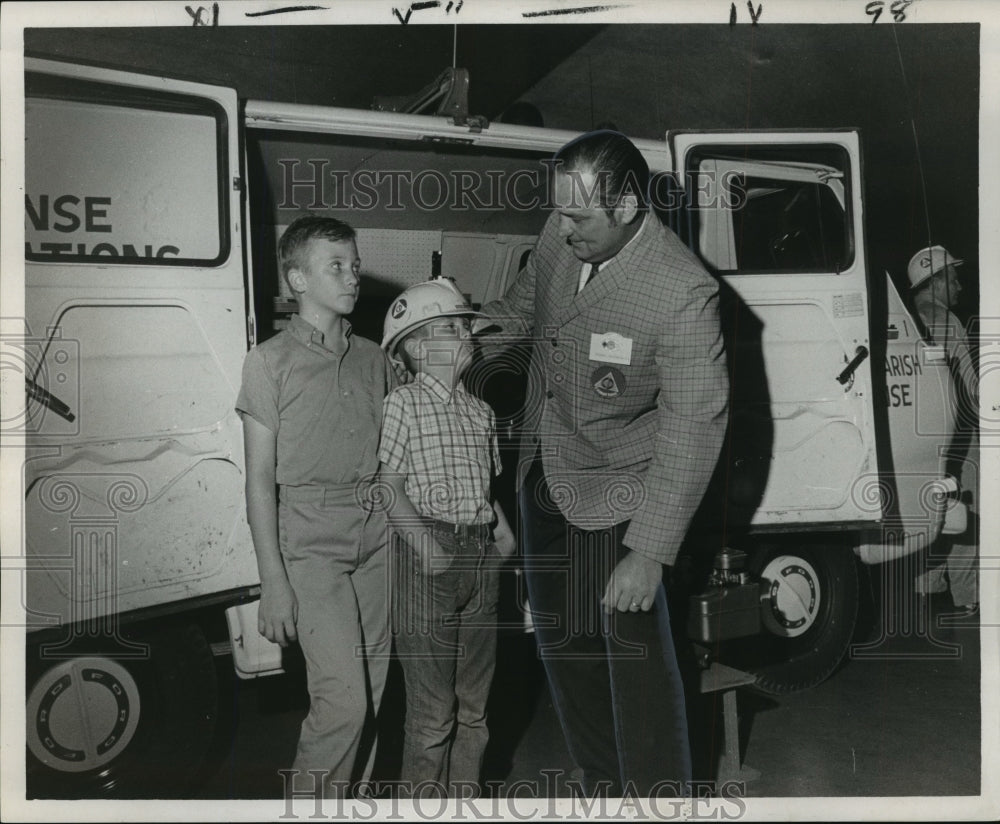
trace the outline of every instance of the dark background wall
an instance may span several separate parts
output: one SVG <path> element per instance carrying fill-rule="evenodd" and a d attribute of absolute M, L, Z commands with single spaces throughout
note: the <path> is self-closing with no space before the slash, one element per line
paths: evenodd
<path fill-rule="evenodd" d="M 471 71 L 470 110 L 495 120 L 517 100 L 535 105 L 547 127 L 584 130 L 607 120 L 633 136 L 662 139 L 668 129 L 860 128 L 862 137 L 870 265 L 873 271 L 888 270 L 902 286 L 909 255 L 929 242 L 941 243 L 966 261 L 968 287 L 977 281 L 979 134 L 979 24 L 921 25 L 622 25 L 315 26 L 83 29 L 30 29 L 25 32 L 25 52 L 234 86 L 242 97 L 369 109 L 375 96 L 414 94 L 454 61 Z M 965 315 L 976 310 L 979 290 L 970 287 L 963 295 Z"/>

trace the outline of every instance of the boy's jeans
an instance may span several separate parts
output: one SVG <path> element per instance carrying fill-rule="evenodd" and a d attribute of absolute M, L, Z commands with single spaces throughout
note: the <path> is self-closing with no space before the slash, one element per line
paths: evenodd
<path fill-rule="evenodd" d="M 403 794 L 427 795 L 448 788 L 450 782 L 479 782 L 488 735 L 486 709 L 496 658 L 496 606 L 498 594 L 499 558 L 484 526 L 461 527 L 432 520 L 434 536 L 446 554 L 433 560 L 429 572 L 422 569 L 417 553 L 400 539 L 394 539 L 394 565 L 393 632 L 406 686 L 405 734 L 401 775 Z"/>

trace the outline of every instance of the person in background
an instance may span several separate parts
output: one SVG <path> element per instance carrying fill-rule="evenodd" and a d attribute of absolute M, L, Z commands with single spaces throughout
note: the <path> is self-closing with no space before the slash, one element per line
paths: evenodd
<path fill-rule="evenodd" d="M 971 499 L 969 509 L 973 525 L 977 523 L 975 515 L 978 510 L 978 412 L 979 390 L 978 374 L 966 330 L 954 314 L 962 288 L 957 269 L 964 261 L 953 256 L 943 246 L 935 245 L 920 250 L 909 260 L 908 271 L 914 308 L 929 341 L 943 347 L 958 397 L 956 434 L 948 449 L 950 467 Z M 960 618 L 975 618 L 978 613 L 978 542 L 972 527 L 966 534 L 952 538 L 945 563 L 923 572 L 915 581 L 916 592 L 926 594 L 949 591 Z"/>

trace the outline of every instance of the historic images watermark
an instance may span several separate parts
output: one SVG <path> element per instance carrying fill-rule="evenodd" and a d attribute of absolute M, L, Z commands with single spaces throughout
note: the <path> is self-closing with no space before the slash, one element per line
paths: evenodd
<path fill-rule="evenodd" d="M 588 796 L 578 778 L 560 769 L 541 769 L 539 779 L 524 779 L 514 782 L 488 781 L 481 787 L 473 782 L 451 782 L 449 795 L 439 782 L 365 782 L 352 786 L 346 782 L 330 783 L 325 770 L 278 770 L 284 785 L 284 808 L 278 820 L 316 819 L 401 821 L 406 820 L 450 820 L 473 821 L 514 820 L 738 820 L 746 814 L 746 785 L 740 781 L 695 781 L 683 783 L 665 780 L 653 786 L 647 796 L 641 796 L 629 781 L 620 797 L 608 797 L 607 788 L 599 786 Z"/>
<path fill-rule="evenodd" d="M 542 159 L 533 167 L 513 171 L 499 170 L 453 169 L 446 172 L 436 169 L 330 169 L 330 158 L 307 159 L 278 159 L 281 170 L 277 209 L 282 210 L 347 209 L 364 212 L 378 209 L 401 212 L 413 207 L 423 211 L 456 210 L 460 211 L 551 210 L 555 208 L 550 183 L 560 164 Z M 688 172 L 686 182 L 673 172 L 659 171 L 652 173 L 646 193 L 651 207 L 659 211 L 715 209 L 720 205 L 732 210 L 740 210 L 748 198 L 742 172 L 727 170 L 718 174 L 708 171 Z M 642 194 L 642 186 L 633 178 L 612 182 L 606 173 L 599 173 L 591 184 L 586 184 L 578 172 L 570 171 L 574 207 L 609 206 L 605 194 L 609 191 Z"/>

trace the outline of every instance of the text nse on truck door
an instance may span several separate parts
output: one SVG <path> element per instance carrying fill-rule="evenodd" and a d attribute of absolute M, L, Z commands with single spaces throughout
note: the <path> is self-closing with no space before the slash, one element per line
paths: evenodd
<path fill-rule="evenodd" d="M 131 762 L 169 755 L 172 741 L 196 763 L 214 712 L 211 655 L 197 628 L 162 618 L 257 582 L 243 506 L 242 435 L 233 404 L 247 342 L 239 182 L 237 101 L 235 91 L 46 61 L 26 61 L 26 376 L 33 391 L 28 417 L 25 483 L 26 603 L 30 630 L 46 630 L 29 642 L 28 749 L 40 764 L 66 780 L 73 775 L 125 786 L 142 771 Z M 152 607 L 159 607 L 155 621 L 142 621 Z M 150 635 L 136 634 L 135 626 L 150 627 Z"/>

